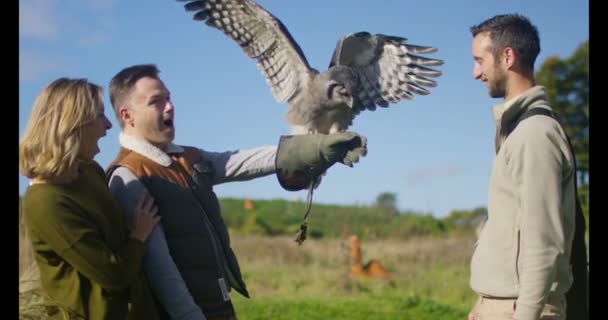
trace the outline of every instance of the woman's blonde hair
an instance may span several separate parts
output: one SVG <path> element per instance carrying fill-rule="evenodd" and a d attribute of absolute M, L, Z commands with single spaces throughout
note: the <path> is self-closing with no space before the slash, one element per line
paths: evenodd
<path fill-rule="evenodd" d="M 85 125 L 96 119 L 103 108 L 103 91 L 101 87 L 84 79 L 59 78 L 48 85 L 35 100 L 27 126 L 19 146 L 19 167 L 22 174 L 30 178 L 37 178 L 51 181 L 77 177 L 78 155 L 81 148 L 83 130 Z"/>

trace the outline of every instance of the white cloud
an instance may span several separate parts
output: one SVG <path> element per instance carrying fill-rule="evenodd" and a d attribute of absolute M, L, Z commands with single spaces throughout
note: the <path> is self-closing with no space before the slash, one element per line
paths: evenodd
<path fill-rule="evenodd" d="M 83 2 L 90 8 L 94 10 L 105 10 L 110 9 L 114 7 L 116 3 L 116 0 L 87 0 Z"/>
<path fill-rule="evenodd" d="M 110 40 L 109 31 L 113 26 L 111 13 L 116 4 L 116 0 L 81 0 L 73 1 L 63 0 L 59 2 L 55 0 L 19 0 L 19 26 L 20 36 L 43 41 L 66 39 L 68 37 L 79 37 L 78 44 L 84 47 L 96 47 L 107 44 Z M 75 35 L 74 33 L 83 35 Z"/>
<path fill-rule="evenodd" d="M 83 17 L 87 17 L 79 20 L 81 25 L 78 36 L 78 46 L 85 48 L 92 48 L 104 46 L 111 42 L 111 35 L 114 30 L 115 32 L 114 11 L 116 0 L 76 0 L 81 11 L 84 13 Z"/>
<path fill-rule="evenodd" d="M 45 74 L 51 72 L 64 71 L 67 69 L 64 64 L 54 58 L 29 51 L 24 52 L 20 52 L 19 59 L 19 81 L 24 82 L 35 81 L 41 78 Z"/>
<path fill-rule="evenodd" d="M 55 1 L 51 0 L 19 0 L 19 31 L 21 35 L 35 38 L 43 40 L 51 40 L 55 39 L 58 33 L 58 29 L 57 20 L 54 13 Z"/>
<path fill-rule="evenodd" d="M 110 37 L 108 34 L 101 31 L 98 31 L 91 34 L 81 37 L 79 41 L 79 45 L 82 47 L 88 48 L 99 47 L 104 45 L 110 42 Z"/>
<path fill-rule="evenodd" d="M 425 183 L 429 183 L 433 180 L 437 178 L 441 178 L 454 176 L 459 174 L 464 171 L 464 167 L 460 165 L 446 164 L 430 167 L 426 167 L 420 168 L 404 177 L 409 186 L 414 186 Z"/>

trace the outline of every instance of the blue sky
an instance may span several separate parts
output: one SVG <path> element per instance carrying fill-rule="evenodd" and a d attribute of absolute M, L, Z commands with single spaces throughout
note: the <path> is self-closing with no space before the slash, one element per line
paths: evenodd
<path fill-rule="evenodd" d="M 365 31 L 406 37 L 413 44 L 435 46 L 440 50 L 431 56 L 446 61 L 440 69 L 443 73 L 431 94 L 374 111 L 365 111 L 358 116 L 350 129 L 368 137 L 369 154 L 353 168 L 337 165 L 331 168 L 314 195 L 315 204 L 371 205 L 381 192 L 397 193 L 398 209 L 430 212 L 441 218 L 456 209 L 470 209 L 487 204 L 487 188 L 493 154 L 494 127 L 490 106 L 502 101 L 489 98 L 484 85 L 472 78 L 471 37 L 468 28 L 496 14 L 518 13 L 528 16 L 539 29 L 542 47 L 536 66 L 550 56 L 568 57 L 589 35 L 589 4 L 585 1 L 571 0 L 499 1 L 461 0 L 457 1 L 439 0 L 416 1 L 394 0 L 363 1 L 359 0 L 308 1 L 259 0 L 259 4 L 281 19 L 301 47 L 311 65 L 320 70 L 326 68 L 339 36 L 354 32 Z M 279 136 L 289 131 L 283 117 L 288 106 L 276 102 L 257 67 L 237 45 L 218 31 L 192 19 L 180 2 L 173 0 L 19 0 L 19 7 L 19 137 L 23 133 L 34 99 L 43 87 L 58 77 L 83 77 L 106 88 L 106 113 L 115 125 L 100 142 L 101 151 L 95 159 L 104 167 L 112 160 L 118 148 L 118 129 L 107 95 L 108 82 L 114 74 L 124 67 L 141 63 L 156 63 L 161 70 L 161 77 L 171 91 L 176 110 L 176 143 L 196 146 L 215 152 L 277 143 Z M 218 185 L 215 192 L 221 197 L 249 197 L 255 199 L 306 199 L 306 191 L 289 192 L 282 189 L 273 175 L 252 181 Z M 19 175 L 19 193 L 23 195 L 28 180 Z"/>

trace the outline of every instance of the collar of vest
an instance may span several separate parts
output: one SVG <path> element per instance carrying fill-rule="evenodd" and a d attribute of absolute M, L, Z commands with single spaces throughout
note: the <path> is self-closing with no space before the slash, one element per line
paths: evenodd
<path fill-rule="evenodd" d="M 119 135 L 119 141 L 121 146 L 125 148 L 138 153 L 146 157 L 162 166 L 167 167 L 171 165 L 172 161 L 168 154 L 177 153 L 183 153 L 184 149 L 181 147 L 170 142 L 167 147 L 163 150 L 141 139 L 122 132 Z"/>

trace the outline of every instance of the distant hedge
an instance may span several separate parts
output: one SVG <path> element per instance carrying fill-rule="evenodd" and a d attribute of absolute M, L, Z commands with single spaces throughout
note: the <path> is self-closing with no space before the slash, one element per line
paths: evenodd
<path fill-rule="evenodd" d="M 458 217 L 435 218 L 430 213 L 396 212 L 392 209 L 379 206 L 342 206 L 317 204 L 313 203 L 309 219 L 308 236 L 314 238 L 335 238 L 354 233 L 368 239 L 399 238 L 404 239 L 415 236 L 435 236 L 442 235 L 452 232 L 473 232 L 479 219 L 479 212 L 485 212 L 483 208 L 455 211 Z M 220 202 L 224 219 L 231 232 L 254 233 L 269 235 L 295 235 L 303 221 L 305 206 L 305 202 L 296 202 L 284 200 L 252 200 L 253 208 L 245 209 L 245 199 L 223 198 Z"/>

